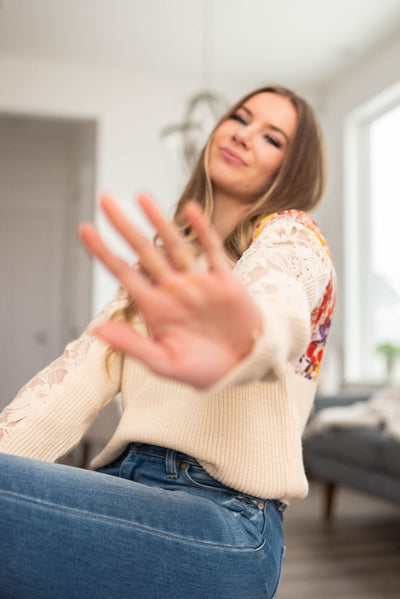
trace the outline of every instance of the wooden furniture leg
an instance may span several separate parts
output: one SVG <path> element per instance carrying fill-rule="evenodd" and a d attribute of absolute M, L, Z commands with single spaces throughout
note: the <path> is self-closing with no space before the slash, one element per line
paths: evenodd
<path fill-rule="evenodd" d="M 324 491 L 324 516 L 326 523 L 330 522 L 332 518 L 333 506 L 334 497 L 336 490 L 336 484 L 330 481 L 326 481 L 323 483 Z"/>

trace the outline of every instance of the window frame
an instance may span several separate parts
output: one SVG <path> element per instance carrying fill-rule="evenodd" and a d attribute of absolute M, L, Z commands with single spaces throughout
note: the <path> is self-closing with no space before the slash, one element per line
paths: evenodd
<path fill-rule="evenodd" d="M 344 328 L 343 332 L 344 350 L 344 382 L 348 384 L 370 383 L 375 384 L 381 382 L 373 373 L 374 356 L 370 350 L 372 330 L 367 325 L 372 306 L 371 247 L 370 233 L 371 229 L 371 198 L 370 177 L 365 175 L 370 166 L 370 125 L 377 119 L 400 106 L 400 81 L 355 109 L 347 116 L 344 126 L 343 171 L 344 177 L 343 204 L 343 229 L 344 233 L 343 252 L 344 292 Z"/>

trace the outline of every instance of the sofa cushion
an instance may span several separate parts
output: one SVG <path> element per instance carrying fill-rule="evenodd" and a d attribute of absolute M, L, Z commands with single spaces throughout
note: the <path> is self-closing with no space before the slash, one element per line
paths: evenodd
<path fill-rule="evenodd" d="M 367 468 L 378 469 L 382 471 L 393 470 L 394 468 L 396 474 L 400 474 L 400 444 L 393 441 L 384 436 L 381 431 L 377 429 L 355 428 L 347 429 L 333 428 L 320 434 L 316 434 L 306 439 L 304 443 L 305 449 L 305 453 L 312 452 L 316 457 L 320 454 L 338 459 L 345 462 L 351 462 Z"/>
<path fill-rule="evenodd" d="M 398 441 L 389 438 L 383 446 L 382 460 L 385 465 L 385 469 L 390 473 L 396 475 L 394 476 L 400 477 L 400 444 Z"/>

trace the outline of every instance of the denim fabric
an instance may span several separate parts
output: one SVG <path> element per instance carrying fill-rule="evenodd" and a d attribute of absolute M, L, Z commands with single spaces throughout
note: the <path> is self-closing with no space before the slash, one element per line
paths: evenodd
<path fill-rule="evenodd" d="M 258 499 L 226 487 L 207 474 L 194 458 L 175 451 L 151 445 L 131 444 L 123 455 L 110 465 L 95 472 L 8 455 L 0 454 L 0 597 L 6 599 L 198 599 L 271 599 L 276 596 L 284 553 L 282 526 L 282 513 L 285 506 L 278 501 Z"/>

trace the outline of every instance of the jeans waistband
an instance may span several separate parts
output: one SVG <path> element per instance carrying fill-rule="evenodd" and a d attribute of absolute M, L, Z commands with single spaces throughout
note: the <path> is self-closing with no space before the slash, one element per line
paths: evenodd
<path fill-rule="evenodd" d="M 194 465 L 200 465 L 198 461 L 194 457 L 182 452 L 175 450 L 155 445 L 136 442 L 132 442 L 128 448 L 128 452 L 132 452 L 143 453 L 157 457 L 163 458 L 170 461 L 182 462 Z"/>
<path fill-rule="evenodd" d="M 169 477 L 173 478 L 177 477 L 179 465 L 182 463 L 196 465 L 201 467 L 197 459 L 185 453 L 175 450 L 155 445 L 138 442 L 131 442 L 125 453 L 141 453 L 160 458 L 165 460 L 166 472 Z M 286 509 L 287 505 L 275 499 L 271 499 L 276 505 L 279 511 L 283 511 Z M 221 490 L 229 490 L 240 494 L 240 492 L 230 488 L 215 480 L 216 484 L 220 486 Z M 248 497 L 255 502 L 265 502 L 265 499 L 259 498 L 246 494 L 242 493 L 242 495 Z"/>

